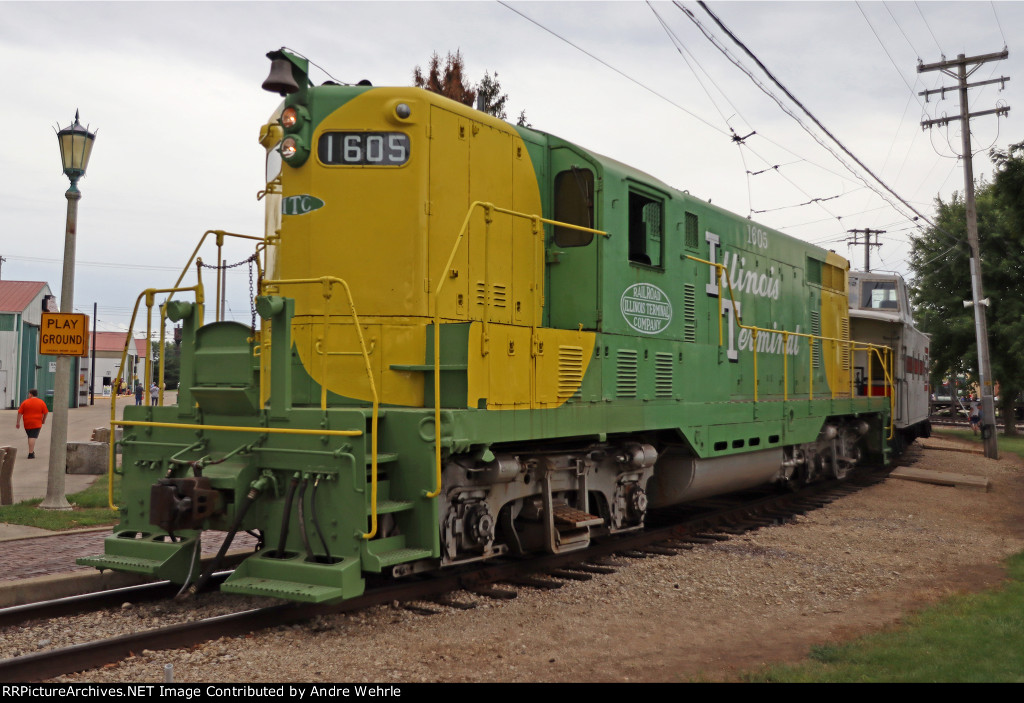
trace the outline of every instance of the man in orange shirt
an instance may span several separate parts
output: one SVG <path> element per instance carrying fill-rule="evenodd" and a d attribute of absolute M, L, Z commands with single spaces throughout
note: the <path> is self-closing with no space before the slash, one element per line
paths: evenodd
<path fill-rule="evenodd" d="M 28 440 L 29 453 L 27 458 L 35 458 L 34 450 L 37 438 L 48 414 L 48 409 L 44 401 L 38 397 L 38 389 L 30 389 L 28 398 L 19 406 L 15 429 L 20 428 L 23 415 L 25 429 Z"/>

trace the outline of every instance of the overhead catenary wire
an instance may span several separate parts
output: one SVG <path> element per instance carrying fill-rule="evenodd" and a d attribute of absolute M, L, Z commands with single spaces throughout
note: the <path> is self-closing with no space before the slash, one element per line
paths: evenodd
<path fill-rule="evenodd" d="M 882 4 L 892 19 L 897 28 L 911 49 L 919 60 L 921 57 L 921 52 L 917 50 L 894 15 L 889 7 L 889 3 L 883 1 Z"/>
<path fill-rule="evenodd" d="M 779 87 L 846 153 L 889 193 L 914 214 L 914 218 L 902 213 L 908 220 L 926 222 L 933 231 L 952 242 L 960 242 L 958 238 L 937 225 L 921 213 L 909 202 L 890 188 L 885 182 L 880 179 L 827 130 L 820 123 L 812 114 L 789 93 L 747 47 L 735 37 L 703 2 L 698 0 L 698 4 L 709 14 L 719 27 L 753 59 L 772 80 Z M 743 66 L 734 60 L 709 32 L 705 29 L 691 12 L 685 8 L 677 0 L 673 3 L 690 18 L 712 42 L 721 51 L 753 80 L 758 87 L 765 90 L 751 73 Z M 834 155 L 840 163 L 871 188 L 870 184 L 826 145 L 784 106 L 780 100 L 769 91 L 764 91 L 785 111 L 791 116 L 821 145 Z M 898 212 L 899 208 L 891 200 L 876 189 L 872 188 Z"/>
<path fill-rule="evenodd" d="M 914 4 L 917 9 L 920 16 L 933 40 L 934 40 L 939 53 L 945 58 L 945 54 L 940 45 L 924 15 L 918 2 L 915 0 Z"/>
<path fill-rule="evenodd" d="M 832 200 L 857 192 L 856 190 L 827 197 L 813 198 L 807 202 L 790 205 L 782 206 L 775 208 L 760 210 L 753 210 L 752 212 L 759 214 L 787 209 L 791 209 L 796 207 L 800 207 L 816 203 Z"/>
<path fill-rule="evenodd" d="M 759 85 L 763 91 L 771 97 L 792 117 L 824 148 L 831 153 L 854 178 L 859 185 L 866 185 L 884 200 L 894 209 L 912 222 L 925 223 L 934 228 L 934 224 L 914 206 L 914 204 L 901 196 L 889 187 L 885 182 L 880 179 L 863 164 L 859 164 L 871 178 L 876 180 L 883 190 L 876 188 L 859 172 L 841 158 L 838 153 L 830 148 L 805 125 L 800 122 L 771 92 Z M 617 73 L 646 90 L 676 107 L 695 118 L 703 124 L 710 127 L 723 136 L 729 135 L 725 131 L 716 127 L 703 118 L 686 109 L 624 72 L 597 56 L 571 41 L 569 39 L 532 18 L 502 0 L 498 0 L 501 5 L 553 36 Z M 758 136 L 765 139 L 798 158 L 804 160 L 810 165 L 820 168 L 846 180 L 848 176 L 842 176 L 829 169 L 818 164 L 813 161 L 793 152 L 785 147 L 774 142 L 760 134 Z M 676 7 L 684 12 L 719 49 L 728 55 L 724 48 L 717 44 L 714 39 L 700 24 L 692 14 L 677 2 L 675 2 Z M 826 209 L 831 219 L 842 223 L 843 216 L 833 214 Z M 774 165 L 775 161 L 758 156 L 769 168 Z M 941 228 L 936 228 L 940 235 L 952 238 L 947 232 L 941 231 Z M 836 140 L 833 135 L 829 134 L 830 138 L 842 148 L 846 147 Z M 800 189 L 791 179 L 785 179 L 795 188 Z M 900 30 L 904 35 L 909 45 L 913 47 L 900 26 Z M 705 10 L 713 16 L 704 3 L 700 3 Z M 756 79 L 745 69 L 749 77 L 757 83 Z M 857 158 L 850 153 L 850 158 L 857 162 Z M 912 215 L 901 211 L 905 207 Z M 804 193 L 810 201 L 814 199 L 808 194 Z M 730 57 L 732 61 L 742 68 L 736 61 Z M 751 148 L 748 143 L 743 148 Z M 815 203 L 820 207 L 825 207 L 820 203 Z M 781 170 L 772 168 L 777 173 Z M 919 223 L 916 227 L 923 227 Z M 891 15 L 891 10 L 886 8 Z M 751 150 L 756 156 L 756 151 Z M 889 198 L 895 198 L 895 202 Z"/>
<path fill-rule="evenodd" d="M 990 5 L 998 27 L 1001 36 L 1003 41 L 1004 47 L 1008 45 L 1006 39 L 1000 20 L 996 11 L 995 3 L 990 0 Z"/>
<path fill-rule="evenodd" d="M 727 131 L 716 127 L 707 121 L 655 91 L 619 69 L 567 39 L 567 38 L 545 26 L 537 20 L 512 7 L 502 0 L 499 0 L 499 4 L 555 37 L 596 61 L 607 67 L 689 115 L 694 117 L 704 124 L 711 127 L 720 134 L 731 139 L 732 135 Z M 850 179 L 847 175 L 840 173 L 797 153 L 760 133 L 758 136 L 776 147 L 816 168 L 831 174 L 836 177 L 859 185 L 862 181 Z M 764 160 L 765 164 L 770 164 L 769 160 Z"/>
<path fill-rule="evenodd" d="M 779 89 L 805 114 L 849 157 L 887 192 L 894 197 L 905 207 L 913 212 L 915 216 L 930 223 L 928 219 L 909 204 L 855 155 L 802 104 L 764 65 L 743 42 L 739 40 L 707 6 L 702 0 L 697 2 L 726 35 L 746 53 Z M 842 159 L 811 130 L 792 114 L 781 101 L 770 91 L 764 91 L 786 111 L 820 144 L 832 153 L 852 173 L 877 192 L 860 174 Z M 703 30 L 720 50 L 725 49 L 705 31 L 696 18 L 689 10 L 681 6 L 677 0 L 674 4 Z M 761 86 L 752 74 L 742 65 L 734 61 L 757 85 Z M 886 195 L 878 194 L 888 201 Z M 897 209 L 896 204 L 890 203 Z"/>
<path fill-rule="evenodd" d="M 695 57 L 684 45 L 652 5 L 647 3 L 652 12 L 678 52 L 682 55 L 685 62 L 713 104 L 732 134 L 732 140 L 739 148 L 740 156 L 744 166 L 748 200 L 748 219 L 754 214 L 770 212 L 770 209 L 753 209 L 750 179 L 750 175 L 755 175 L 748 169 L 744 148 L 748 149 L 769 167 L 761 170 L 757 174 L 772 170 L 778 172 L 779 165 L 773 165 L 749 145 L 748 138 L 756 134 L 760 135 L 732 103 Z M 688 59 L 687 53 L 721 94 L 732 109 L 748 126 L 750 133 L 743 137 L 736 133 L 708 90 Z M 845 195 L 842 193 L 828 197 L 813 197 L 786 176 L 782 174 L 783 179 L 807 198 L 806 202 L 796 205 L 785 207 L 797 207 L 817 204 L 839 222 L 843 216 L 835 215 L 819 203 Z M 815 165 L 805 158 L 796 155 L 802 162 Z M 782 146 L 788 153 L 793 153 Z M 776 143 L 767 138 L 770 143 Z"/>
<path fill-rule="evenodd" d="M 503 0 L 498 0 L 499 4 L 581 52 L 645 90 L 686 113 L 706 126 L 722 135 L 729 136 L 728 132 L 718 127 L 707 120 L 679 104 L 604 60 L 513 7 Z"/>
<path fill-rule="evenodd" d="M 685 47 L 653 6 L 648 0 L 646 4 L 653 14 L 702 89 L 728 128 L 733 135 L 733 141 L 736 145 L 746 175 L 750 173 L 743 150 L 743 141 L 731 125 L 697 71 L 693 68 L 693 64 L 697 65 L 722 96 L 736 114 L 740 113 L 695 57 Z M 753 213 L 751 189 L 749 175 L 746 179 L 748 212 Z M 748 125 L 750 124 L 740 115 Z"/>

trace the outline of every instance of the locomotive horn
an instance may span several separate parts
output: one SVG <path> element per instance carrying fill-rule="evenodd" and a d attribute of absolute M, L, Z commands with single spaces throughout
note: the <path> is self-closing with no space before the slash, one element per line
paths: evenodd
<path fill-rule="evenodd" d="M 283 96 L 299 91 L 301 87 L 296 80 L 294 68 L 304 73 L 300 67 L 296 65 L 289 55 L 283 50 L 268 52 L 267 57 L 272 60 L 271 70 L 267 78 L 262 84 L 262 88 L 270 92 L 276 92 Z"/>

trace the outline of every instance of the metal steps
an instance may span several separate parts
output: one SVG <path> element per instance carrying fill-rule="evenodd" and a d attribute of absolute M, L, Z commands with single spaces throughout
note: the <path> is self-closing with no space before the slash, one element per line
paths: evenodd
<path fill-rule="evenodd" d="M 354 557 L 343 558 L 335 563 L 327 564 L 308 561 L 304 553 L 290 555 L 284 558 L 275 558 L 267 552 L 261 552 L 243 561 L 221 587 L 221 592 L 274 597 L 309 603 L 324 603 L 363 595 L 364 583 L 361 575 L 359 559 Z"/>

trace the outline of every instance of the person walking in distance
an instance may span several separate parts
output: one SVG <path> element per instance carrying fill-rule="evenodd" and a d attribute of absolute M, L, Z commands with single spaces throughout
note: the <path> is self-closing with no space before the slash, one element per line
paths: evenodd
<path fill-rule="evenodd" d="M 23 420 L 28 443 L 28 459 L 35 458 L 34 450 L 37 438 L 48 414 L 48 409 L 44 401 L 38 397 L 38 389 L 30 389 L 28 398 L 20 405 L 16 421 L 16 429 L 20 428 Z"/>
<path fill-rule="evenodd" d="M 971 398 L 969 415 L 970 425 L 974 434 L 977 435 L 980 428 L 980 407 L 978 402 L 972 396 Z"/>

